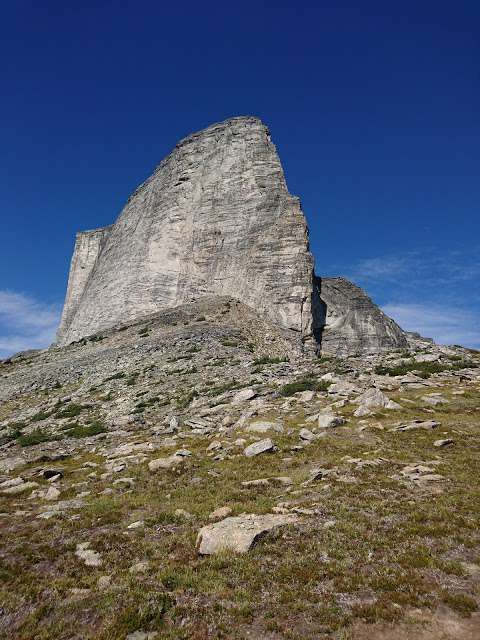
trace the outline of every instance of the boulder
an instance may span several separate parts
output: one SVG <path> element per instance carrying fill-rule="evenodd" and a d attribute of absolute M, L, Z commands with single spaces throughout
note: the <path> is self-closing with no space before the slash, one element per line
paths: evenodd
<path fill-rule="evenodd" d="M 337 416 L 333 414 L 325 414 L 321 413 L 318 417 L 318 427 L 322 429 L 331 428 L 342 425 L 346 423 L 346 421 L 343 417 Z"/>
<path fill-rule="evenodd" d="M 244 514 L 236 517 L 229 517 L 214 524 L 208 525 L 200 529 L 197 539 L 197 547 L 200 554 L 209 555 L 224 551 L 232 551 L 238 553 L 246 553 L 261 536 L 278 527 L 298 522 L 298 516 L 287 514 L 268 514 L 262 515 Z"/>
<path fill-rule="evenodd" d="M 273 442 L 270 438 L 267 438 L 251 444 L 244 449 L 244 455 L 248 457 L 252 457 L 260 454 L 266 452 L 275 450 L 275 446 Z"/>

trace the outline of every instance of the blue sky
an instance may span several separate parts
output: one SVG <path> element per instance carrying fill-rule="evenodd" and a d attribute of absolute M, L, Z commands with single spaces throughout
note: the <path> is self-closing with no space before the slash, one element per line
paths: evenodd
<path fill-rule="evenodd" d="M 257 114 L 269 125 L 283 162 L 290 191 L 300 197 L 309 223 L 318 274 L 350 276 L 407 329 L 415 329 L 442 342 L 480 347 L 480 182 L 477 171 L 480 165 L 480 5 L 477 1 L 333 2 L 203 2 L 163 3 L 140 0 L 66 2 L 15 0 L 1 5 L 0 40 L 2 151 L 0 155 L 0 356 L 22 349 L 46 345 L 53 335 L 63 299 L 75 231 L 111 224 L 134 188 L 145 179 L 182 136 L 233 115 Z"/>

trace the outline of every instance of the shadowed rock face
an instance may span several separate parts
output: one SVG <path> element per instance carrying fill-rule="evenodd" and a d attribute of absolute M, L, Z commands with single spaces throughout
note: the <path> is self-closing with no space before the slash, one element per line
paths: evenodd
<path fill-rule="evenodd" d="M 408 343 L 404 332 L 395 322 L 381 311 L 361 288 L 342 277 L 316 277 L 315 281 L 318 289 L 320 301 L 318 311 L 316 315 L 316 333 L 317 339 L 321 344 L 321 352 L 327 355 L 344 356 L 356 354 L 378 353 L 398 348 L 408 348 Z"/>
<path fill-rule="evenodd" d="M 298 199 L 289 194 L 280 161 L 267 129 L 256 117 L 238 117 L 209 127 L 182 140 L 151 176 L 130 198 L 115 224 L 106 228 L 78 234 L 71 266 L 67 296 L 57 339 L 57 344 L 65 344 L 103 329 L 208 295 L 227 295 L 242 301 L 264 317 L 306 341 L 312 336 L 312 304 L 317 305 L 313 283 L 313 258 L 309 251 L 307 226 Z"/>

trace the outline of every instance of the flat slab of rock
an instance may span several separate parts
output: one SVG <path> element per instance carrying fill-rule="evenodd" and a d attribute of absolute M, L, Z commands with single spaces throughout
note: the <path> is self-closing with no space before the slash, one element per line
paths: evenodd
<path fill-rule="evenodd" d="M 248 432 L 259 433 L 265 433 L 269 431 L 283 432 L 283 428 L 281 424 L 275 422 L 265 421 L 256 421 L 249 424 L 244 430 Z"/>
<path fill-rule="evenodd" d="M 149 462 L 148 467 L 151 472 L 155 472 L 161 469 L 169 469 L 174 467 L 184 461 L 184 456 L 175 454 L 171 456 L 155 459 Z"/>
<path fill-rule="evenodd" d="M 440 423 L 434 420 L 429 420 L 425 421 L 419 420 L 415 420 L 411 422 L 394 428 L 393 431 L 408 431 L 420 429 L 423 430 L 432 430 L 438 427 Z"/>
<path fill-rule="evenodd" d="M 31 490 L 39 486 L 38 483 L 31 481 L 33 482 L 24 482 L 13 485 L 8 487 L 1 490 L 0 493 L 4 495 L 19 495 L 26 492 Z"/>
<path fill-rule="evenodd" d="M 229 517 L 217 523 L 208 525 L 200 529 L 197 540 L 197 547 L 200 554 L 209 555 L 228 550 L 238 553 L 246 553 L 261 536 L 278 527 L 298 522 L 298 517 L 290 514 L 267 514 L 263 515 L 245 514 L 234 517 Z"/>
<path fill-rule="evenodd" d="M 252 399 L 257 395 L 255 391 L 254 390 L 249 388 L 250 389 L 244 389 L 235 394 L 232 400 L 232 404 L 240 404 L 243 402 L 248 401 Z"/>
<path fill-rule="evenodd" d="M 260 454 L 265 452 L 272 451 L 276 448 L 273 442 L 269 437 L 265 439 L 261 440 L 252 444 L 248 446 L 244 449 L 244 455 L 248 457 L 252 457 Z"/>

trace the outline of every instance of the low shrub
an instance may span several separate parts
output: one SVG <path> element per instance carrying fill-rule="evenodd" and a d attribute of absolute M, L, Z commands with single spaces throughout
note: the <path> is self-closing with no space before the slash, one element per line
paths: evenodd
<path fill-rule="evenodd" d="M 318 380 L 313 377 L 304 377 L 292 383 L 289 383 L 281 387 L 279 390 L 280 395 L 287 397 L 299 392 L 308 390 L 317 391 L 326 391 L 331 383 L 323 380 Z"/>

